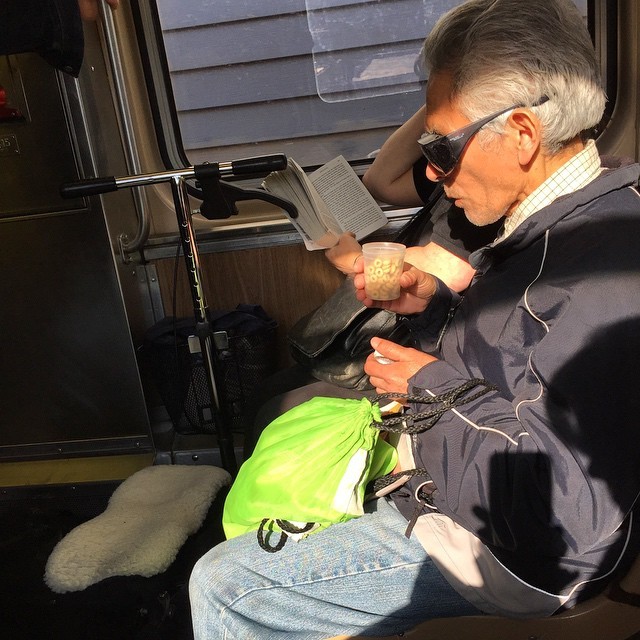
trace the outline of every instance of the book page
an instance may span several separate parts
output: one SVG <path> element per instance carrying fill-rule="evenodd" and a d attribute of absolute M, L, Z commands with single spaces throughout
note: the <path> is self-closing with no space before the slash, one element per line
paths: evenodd
<path fill-rule="evenodd" d="M 287 215 L 294 226 L 300 234 L 308 250 L 326 249 L 336 244 L 340 231 L 339 227 L 329 212 L 327 206 L 319 195 L 302 168 L 293 160 L 289 158 L 287 169 L 272 173 L 263 180 L 262 186 L 271 193 L 290 201 L 296 208 L 298 212 L 298 217 L 294 219 Z"/>
<path fill-rule="evenodd" d="M 338 156 L 312 173 L 309 178 L 338 223 L 341 232 L 348 231 L 354 232 L 358 241 L 388 223 L 385 214 L 354 171 L 343 156 Z"/>

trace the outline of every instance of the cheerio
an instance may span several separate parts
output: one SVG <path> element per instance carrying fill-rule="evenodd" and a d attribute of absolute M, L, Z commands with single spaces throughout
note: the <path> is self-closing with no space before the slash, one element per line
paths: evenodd
<path fill-rule="evenodd" d="M 403 269 L 404 257 L 406 248 L 404 244 L 389 242 L 373 242 L 364 244 L 362 248 L 364 261 L 365 292 L 370 299 L 377 300 L 392 300 L 398 298 L 400 294 L 400 279 Z"/>

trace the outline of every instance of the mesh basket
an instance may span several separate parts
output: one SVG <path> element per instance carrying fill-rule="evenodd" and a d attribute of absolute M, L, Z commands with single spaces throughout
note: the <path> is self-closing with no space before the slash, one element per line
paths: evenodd
<path fill-rule="evenodd" d="M 215 382 L 220 401 L 222 414 L 230 423 L 233 431 L 244 431 L 247 400 L 257 385 L 276 371 L 277 351 L 277 324 L 258 305 L 240 305 L 233 311 L 213 313 L 211 319 L 214 347 Z M 143 349 L 148 367 L 176 431 L 180 433 L 206 433 L 216 431 L 206 373 L 195 332 L 194 319 L 168 317 L 155 324 L 146 334 Z"/>

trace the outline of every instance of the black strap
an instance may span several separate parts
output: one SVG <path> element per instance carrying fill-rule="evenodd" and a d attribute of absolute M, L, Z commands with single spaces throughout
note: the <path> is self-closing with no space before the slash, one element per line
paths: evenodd
<path fill-rule="evenodd" d="M 409 538 L 420 516 L 423 512 L 424 508 L 428 505 L 430 509 L 437 510 L 433 502 L 432 495 L 436 490 L 436 486 L 429 473 L 425 468 L 417 468 L 409 470 L 404 470 L 395 474 L 390 474 L 377 479 L 372 484 L 372 488 L 375 493 L 392 484 L 400 478 L 404 478 L 420 476 L 426 479 L 418 488 L 416 492 L 417 503 L 414 509 L 412 516 L 409 518 L 407 527 L 405 531 L 405 536 Z"/>
<path fill-rule="evenodd" d="M 425 228 L 426 223 L 431 221 L 434 211 L 435 206 L 440 200 L 444 194 L 444 185 L 438 184 L 422 207 L 412 216 L 396 234 L 394 241 L 402 243 L 408 246 L 413 246 L 417 244 L 423 244 Z M 450 207 L 449 202 L 446 207 Z"/>
<path fill-rule="evenodd" d="M 373 422 L 374 427 L 384 431 L 412 434 L 423 432 L 433 427 L 445 412 L 455 407 L 472 401 L 493 390 L 497 390 L 497 386 L 489 383 L 483 379 L 472 379 L 458 387 L 443 394 L 432 396 L 425 396 L 410 394 L 383 393 L 376 396 L 370 400 L 374 403 L 384 399 L 395 399 L 402 398 L 416 404 L 436 405 L 434 408 L 413 414 L 388 417 L 384 417 L 382 422 Z M 437 488 L 426 468 L 417 468 L 377 478 L 372 485 L 373 492 L 377 492 L 403 477 L 410 477 L 421 476 L 427 478 L 421 486 L 416 497 L 418 502 L 412 516 L 409 521 L 405 534 L 409 538 L 420 515 L 427 504 L 434 509 L 432 495 Z M 481 387 L 476 393 L 463 397 L 468 391 Z M 431 485 L 429 490 L 425 489 L 425 485 Z"/>
<path fill-rule="evenodd" d="M 295 534 L 304 533 L 310 530 L 314 527 L 315 523 L 307 523 L 301 527 L 297 527 L 290 522 L 285 520 L 264 518 L 261 522 L 258 529 L 257 534 L 258 543 L 263 550 L 272 553 L 279 551 L 283 548 L 287 540 L 289 534 Z M 268 538 L 265 534 L 265 526 L 270 522 L 274 522 L 282 530 L 278 541 L 274 546 L 270 546 L 268 542 Z"/>
<path fill-rule="evenodd" d="M 424 396 L 405 393 L 385 393 L 377 395 L 372 398 L 372 403 L 378 402 L 383 399 L 406 399 L 410 402 L 418 404 L 427 404 L 435 407 L 424 411 L 413 414 L 386 417 L 379 423 L 373 422 L 373 426 L 383 431 L 413 434 L 425 431 L 433 427 L 445 412 L 456 407 L 470 402 L 482 396 L 491 391 L 499 389 L 496 385 L 490 383 L 483 379 L 471 379 L 462 385 L 442 394 L 434 396 Z M 468 391 L 478 387 L 482 387 L 476 393 L 463 397 Z"/>
<path fill-rule="evenodd" d="M 375 479 L 372 484 L 372 491 L 377 492 L 392 484 L 399 479 L 405 477 L 415 477 L 417 476 L 426 477 L 429 482 L 431 477 L 425 468 L 413 468 L 415 469 L 405 470 L 399 472 L 386 475 Z"/>

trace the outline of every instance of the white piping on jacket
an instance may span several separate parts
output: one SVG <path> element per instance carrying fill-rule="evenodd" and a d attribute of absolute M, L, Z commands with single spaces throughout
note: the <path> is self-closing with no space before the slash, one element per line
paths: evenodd
<path fill-rule="evenodd" d="M 524 294 L 524 300 L 526 308 L 532 317 L 543 325 L 547 333 L 549 332 L 549 328 L 547 324 L 534 313 L 529 305 L 528 294 L 530 289 L 540 277 L 542 274 L 546 259 L 548 247 L 550 230 L 548 228 L 545 233 L 545 239 L 544 248 L 539 270 L 535 277 L 527 287 Z"/>
<path fill-rule="evenodd" d="M 527 287 L 524 294 L 524 300 L 525 306 L 531 317 L 542 325 L 547 333 L 549 332 L 549 325 L 540 318 L 534 313 L 529 304 L 528 297 L 529 290 L 542 274 L 546 259 L 549 241 L 549 230 L 547 229 L 545 233 L 545 239 L 544 248 L 539 270 L 536 276 Z M 526 403 L 534 403 L 541 399 L 543 394 L 543 386 L 541 381 L 532 364 L 533 348 L 528 357 L 528 367 L 535 377 L 538 382 L 540 388 L 537 397 L 520 401 L 515 409 L 516 418 L 520 421 L 519 410 L 522 405 Z"/>
<path fill-rule="evenodd" d="M 463 415 L 455 408 L 451 408 L 450 410 L 470 426 L 479 431 L 483 431 L 492 432 L 505 437 L 508 441 L 517 446 L 518 442 L 515 439 L 504 432 L 492 427 L 488 427 L 479 425 L 470 420 Z M 529 435 L 525 430 L 515 436 L 519 438 L 524 435 Z M 428 389 L 424 390 L 433 397 L 437 395 Z"/>
<path fill-rule="evenodd" d="M 570 598 L 577 589 L 583 585 L 601 580 L 611 575 L 617 568 L 623 557 L 629 543 L 633 522 L 633 513 L 628 514 L 630 518 L 627 536 L 622 551 L 611 569 L 603 575 L 596 578 L 582 581 L 575 585 L 565 597 Z M 539 271 L 534 280 L 530 283 L 525 291 L 525 305 L 527 310 L 534 319 L 541 323 L 547 333 L 549 332 L 549 326 L 541 318 L 537 317 L 530 307 L 528 301 L 527 297 L 530 287 L 538 280 L 542 273 L 547 253 L 549 238 L 549 229 L 545 233 L 545 242 L 543 255 Z M 536 398 L 523 400 L 516 407 L 516 417 L 519 421 L 519 409 L 523 404 L 537 402 L 543 396 L 543 386 L 540 378 L 533 367 L 532 363 L 533 349 L 528 356 L 528 366 L 538 382 L 540 387 L 540 391 Z"/>
<path fill-rule="evenodd" d="M 535 315 L 528 303 L 528 293 L 530 289 L 540 277 L 543 271 L 546 258 L 549 240 L 549 229 L 545 233 L 545 239 L 544 248 L 539 270 L 534 279 L 530 282 L 525 291 L 524 296 L 525 306 L 530 315 L 537 321 L 541 323 L 548 334 L 550 328 L 544 321 Z M 479 431 L 483 431 L 492 432 L 505 437 L 508 441 L 517 446 L 518 441 L 504 432 L 492 427 L 481 426 L 471 421 L 454 408 L 450 410 L 469 425 Z M 537 401 L 542 397 L 543 389 L 540 379 L 533 367 L 531 361 L 533 351 L 529 354 L 528 361 L 528 366 L 531 371 L 538 381 L 540 388 L 539 395 L 535 398 L 521 401 L 516 407 L 515 412 L 516 417 L 520 422 L 519 411 L 520 406 L 525 403 L 532 403 Z M 524 430 L 515 437 L 519 438 L 525 435 L 530 435 Z M 434 393 L 427 389 L 425 389 L 434 398 Z"/>

